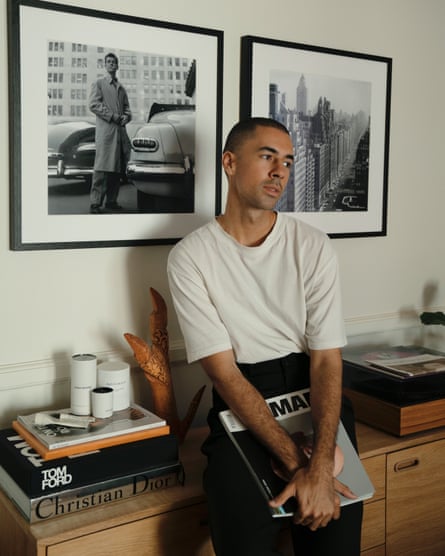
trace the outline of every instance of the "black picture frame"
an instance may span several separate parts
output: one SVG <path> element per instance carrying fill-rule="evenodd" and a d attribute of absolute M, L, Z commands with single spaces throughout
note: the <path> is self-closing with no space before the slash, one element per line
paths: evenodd
<path fill-rule="evenodd" d="M 8 22 L 10 134 L 10 249 L 16 250 L 70 249 L 160 244 L 172 244 L 220 212 L 221 178 L 220 163 L 222 116 L 223 31 L 35 0 L 8 0 Z M 130 139 L 153 117 L 155 104 L 160 113 L 158 119 L 172 114 L 173 121 L 179 122 L 178 105 L 194 115 L 192 158 L 185 156 L 181 171 L 192 184 L 186 202 L 178 201 L 176 183 L 167 178 L 168 187 L 153 191 L 151 181 L 148 197 L 139 187 L 140 181 L 123 179 L 118 201 L 126 194 L 129 203 L 120 210 L 101 210 L 99 215 L 90 213 L 89 190 L 92 177 L 91 158 L 81 170 L 85 175 L 68 176 L 67 150 L 53 158 L 50 143 L 54 125 L 84 121 L 90 134 L 96 118 L 88 109 L 88 98 L 92 80 L 105 73 L 100 61 L 109 50 L 118 53 L 119 63 L 118 79 L 125 87 L 138 119 L 133 118 Z M 95 155 L 95 141 L 76 134 L 76 165 L 83 154 Z M 165 162 L 161 161 L 159 172 L 166 172 Z M 179 136 L 178 124 L 169 122 Z M 185 149 L 178 138 L 178 152 Z"/>
<path fill-rule="evenodd" d="M 240 119 L 256 116 L 273 118 L 284 123 L 291 133 L 295 150 L 296 162 L 285 194 L 276 209 L 295 214 L 300 219 L 321 229 L 334 238 L 377 236 L 387 236 L 387 205 L 392 58 L 253 36 L 243 36 L 241 40 Z"/>

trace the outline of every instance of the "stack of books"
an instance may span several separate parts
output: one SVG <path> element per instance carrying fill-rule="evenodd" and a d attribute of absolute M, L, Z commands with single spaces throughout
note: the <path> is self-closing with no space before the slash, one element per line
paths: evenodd
<path fill-rule="evenodd" d="M 109 419 L 96 419 L 86 424 L 87 428 L 79 428 L 67 425 L 71 417 L 68 410 L 51 411 L 28 415 L 19 415 L 10 428 L 0 431 L 0 486 L 28 521 L 33 523 L 57 517 L 66 516 L 82 510 L 99 507 L 116 501 L 182 484 L 184 480 L 183 466 L 180 461 L 177 437 L 170 433 L 170 429 L 166 422 L 141 406 L 133 404 L 127 409 L 115 412 Z"/>

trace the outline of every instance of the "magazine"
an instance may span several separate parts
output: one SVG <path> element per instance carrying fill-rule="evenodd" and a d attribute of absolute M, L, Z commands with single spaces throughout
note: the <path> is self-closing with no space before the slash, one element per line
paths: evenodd
<path fill-rule="evenodd" d="M 184 471 L 181 463 L 177 462 L 166 466 L 143 470 L 139 472 L 93 483 L 34 498 L 28 496 L 5 470 L 0 465 L 0 486 L 30 523 L 40 522 L 54 518 L 72 514 L 87 509 L 100 507 L 116 501 L 127 499 L 138 495 L 150 493 L 175 486 L 184 484 Z"/>
<path fill-rule="evenodd" d="M 264 457 L 267 451 L 244 426 L 231 410 L 226 410 L 219 413 L 222 424 L 251 472 L 266 500 L 271 500 L 283 490 L 285 483 L 273 470 L 270 457 Z M 313 432 L 312 425 L 309 388 L 271 398 L 266 400 L 273 415 L 287 431 L 292 436 L 296 436 L 299 442 L 304 438 L 309 441 Z M 348 486 L 358 498 L 351 499 L 340 496 L 342 506 L 370 498 L 374 493 L 374 488 L 341 422 L 340 422 L 337 435 L 337 445 L 343 453 L 344 462 L 341 472 L 337 475 L 337 479 Z M 296 510 L 296 500 L 292 498 L 279 508 L 270 508 L 273 517 L 287 517 L 293 515 Z"/>
<path fill-rule="evenodd" d="M 400 376 L 408 376 L 410 377 L 440 373 L 445 371 L 445 356 L 441 355 L 424 354 L 414 356 L 389 359 L 367 359 L 366 362 L 373 366 L 393 373 Z"/>
<path fill-rule="evenodd" d="M 373 372 L 377 376 L 386 377 L 402 380 L 402 379 L 409 380 L 416 377 L 417 375 L 399 371 L 388 366 L 387 363 L 392 360 L 404 360 L 399 363 L 405 363 L 407 359 L 426 355 L 435 357 L 444 358 L 445 354 L 439 351 L 415 345 L 398 345 L 400 346 L 348 347 L 343 349 L 343 359 L 346 365 L 355 365 L 364 370 Z M 433 374 L 438 371 L 433 371 L 433 373 L 421 373 L 424 374 Z"/>

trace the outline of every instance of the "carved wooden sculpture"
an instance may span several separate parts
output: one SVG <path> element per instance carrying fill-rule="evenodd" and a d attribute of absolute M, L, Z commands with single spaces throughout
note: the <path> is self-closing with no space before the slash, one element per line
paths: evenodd
<path fill-rule="evenodd" d="M 169 342 L 167 328 L 167 309 L 164 299 L 154 288 L 150 288 L 153 310 L 150 316 L 149 325 L 152 344 L 151 348 L 144 340 L 127 332 L 123 335 L 132 349 L 137 361 L 151 385 L 153 402 L 153 411 L 159 416 L 166 420 L 170 427 L 172 432 L 178 436 L 179 442 L 183 441 L 192 422 L 202 397 L 205 387 L 201 387 L 192 400 L 186 415 L 182 421 L 179 419 L 169 363 Z"/>

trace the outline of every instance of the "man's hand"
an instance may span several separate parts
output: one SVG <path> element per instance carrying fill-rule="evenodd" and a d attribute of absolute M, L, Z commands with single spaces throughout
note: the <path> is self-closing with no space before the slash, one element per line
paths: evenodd
<path fill-rule="evenodd" d="M 288 484 L 282 492 L 269 503 L 274 507 L 281 505 L 293 496 L 296 500 L 298 505 L 298 509 L 294 516 L 294 522 L 307 526 L 313 531 L 325 526 L 333 519 L 338 519 L 340 515 L 340 500 L 339 493 L 354 499 L 354 494 L 344 485 L 338 482 L 334 477 L 336 438 L 340 413 L 341 395 L 342 362 L 340 349 L 326 349 L 324 350 L 310 350 L 310 369 L 311 407 L 314 432 L 314 441 L 310 456 L 310 460 L 307 466 L 295 470 Z M 288 466 L 289 471 L 293 469 Z"/>
<path fill-rule="evenodd" d="M 273 507 L 278 507 L 282 505 L 291 497 L 295 497 L 298 505 L 298 509 L 293 518 L 294 523 L 307 526 L 313 531 L 321 527 L 325 527 L 332 519 L 338 519 L 340 516 L 340 499 L 339 494 L 351 499 L 356 499 L 355 494 L 345 485 L 336 479 L 332 478 L 321 477 L 317 474 L 312 472 L 309 466 L 297 470 L 287 485 L 279 495 L 268 503 Z"/>

